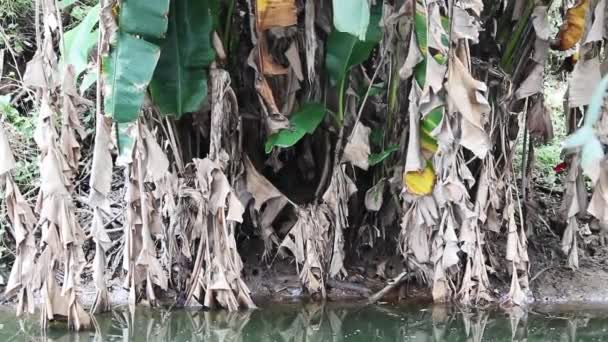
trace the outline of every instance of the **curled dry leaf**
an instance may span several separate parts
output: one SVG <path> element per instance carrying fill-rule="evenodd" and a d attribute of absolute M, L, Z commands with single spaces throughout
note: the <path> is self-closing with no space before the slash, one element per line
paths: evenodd
<path fill-rule="evenodd" d="M 602 166 L 602 170 L 598 181 L 594 189 L 593 195 L 589 204 L 588 212 L 599 220 L 603 224 L 608 224 L 608 162 L 604 161 Z"/>
<path fill-rule="evenodd" d="M 358 123 L 355 127 L 350 140 L 345 147 L 344 151 L 343 160 L 345 162 L 349 162 L 363 170 L 367 170 L 369 167 L 369 157 L 370 153 L 369 136 L 372 129 L 360 123 Z"/>
<path fill-rule="evenodd" d="M 516 99 L 522 99 L 539 93 L 543 91 L 544 71 L 544 64 L 538 63 L 533 62 L 533 68 L 525 79 L 521 84 L 515 94 Z"/>
<path fill-rule="evenodd" d="M 15 260 L 4 292 L 9 296 L 17 295 L 18 299 L 17 310 L 17 317 L 21 316 L 23 312 L 34 313 L 34 300 L 33 296 L 34 286 L 36 247 L 34 236 L 32 230 L 36 222 L 36 220 L 30 207 L 22 195 L 12 178 L 10 172 L 14 169 L 15 165 L 14 159 L 2 124 L 0 121 L 0 166 L 0 187 L 5 183 L 4 198 L 9 222 L 11 225 L 16 247 L 15 256 Z"/>
<path fill-rule="evenodd" d="M 527 119 L 528 128 L 530 135 L 542 143 L 547 143 L 553 139 L 554 134 L 550 108 L 544 103 L 543 99 L 538 99 L 529 112 Z"/>
<path fill-rule="evenodd" d="M 568 255 L 568 265 L 571 269 L 576 270 L 579 266 L 578 259 L 578 255 L 577 238 L 579 227 L 576 217 L 571 217 L 568 222 L 568 224 L 563 236 L 561 244 L 563 252 Z"/>
<path fill-rule="evenodd" d="M 512 265 L 512 279 L 510 289 L 508 294 L 508 298 L 511 304 L 519 306 L 525 305 L 527 301 L 527 297 L 521 288 L 519 279 L 517 274 L 517 270 L 514 262 Z"/>
<path fill-rule="evenodd" d="M 11 149 L 9 143 L 8 138 L 4 129 L 2 122 L 0 122 L 0 178 L 5 174 L 14 169 L 16 165 L 14 157 Z"/>
<path fill-rule="evenodd" d="M 581 55 L 581 59 L 575 64 L 573 72 L 568 84 L 568 104 L 570 108 L 574 108 L 589 105 L 591 102 L 594 90 L 597 89 L 601 81 L 602 75 L 600 69 L 600 61 L 598 56 L 590 59 L 585 59 Z"/>
<path fill-rule="evenodd" d="M 434 199 L 430 196 L 410 198 L 404 195 L 404 215 L 401 221 L 401 230 L 399 238 L 399 247 L 402 255 L 407 259 L 413 257 L 417 263 L 428 263 L 431 259 L 431 239 L 432 227 L 437 224 L 440 218 L 437 206 Z"/>
<path fill-rule="evenodd" d="M 186 303 L 190 303 L 196 299 L 207 307 L 212 307 L 217 304 L 233 312 L 241 308 L 256 308 L 250 296 L 250 291 L 242 278 L 243 264 L 236 247 L 235 230 L 235 222 L 242 221 L 243 206 L 237 198 L 221 168 L 217 163 L 208 159 L 194 159 L 197 183 L 195 188 L 189 189 L 183 194 L 193 200 L 197 219 L 192 224 L 192 232 L 191 241 L 198 237 L 200 239 L 191 281 L 188 287 Z"/>
<path fill-rule="evenodd" d="M 332 251 L 329 269 L 329 276 L 334 277 L 340 275 L 347 275 L 344 265 L 344 231 L 348 226 L 348 219 L 349 215 L 348 204 L 350 197 L 357 192 L 357 188 L 354 182 L 345 172 L 345 165 L 335 167 L 329 187 L 323 196 L 323 205 L 330 211 L 329 217 L 333 224 L 333 232 Z"/>
<path fill-rule="evenodd" d="M 321 293 L 322 297 L 326 298 L 325 277 L 327 270 L 327 266 L 330 262 L 331 252 L 326 243 L 330 238 L 330 234 L 332 226 L 329 209 L 327 206 L 323 205 L 315 205 L 299 208 L 297 213 L 298 219 L 281 244 L 281 248 L 286 248 L 292 253 L 297 263 L 300 267 L 300 281 L 307 289 L 311 293 Z"/>
<path fill-rule="evenodd" d="M 595 8 L 594 17 L 593 23 L 586 36 L 584 43 L 586 44 L 599 41 L 603 41 L 605 37 L 607 32 L 605 32 L 606 28 L 605 18 L 606 4 L 606 0 L 600 0 L 597 4 Z"/>
<path fill-rule="evenodd" d="M 364 203 L 367 210 L 376 212 L 380 210 L 382 206 L 383 202 L 385 185 L 386 185 L 386 179 L 381 179 L 376 185 L 371 188 L 366 192 L 365 199 Z"/>
<path fill-rule="evenodd" d="M 462 116 L 461 126 L 462 132 L 460 140 L 460 144 L 471 151 L 479 158 L 484 158 L 490 147 L 489 139 L 484 129 L 485 117 L 490 111 L 490 107 L 487 102 L 483 93 L 487 90 L 487 86 L 483 83 L 474 79 L 467 68 L 457 56 L 453 56 L 450 60 L 446 85 L 445 85 L 448 96 L 448 107 L 451 112 L 459 112 Z"/>
<path fill-rule="evenodd" d="M 93 158 L 91 170 L 90 184 L 91 192 L 89 198 L 89 204 L 93 207 L 101 206 L 106 210 L 110 209 L 107 199 L 111 189 L 112 173 L 112 165 L 113 163 L 111 153 L 111 119 L 102 115 L 97 116 L 94 146 Z"/>
<path fill-rule="evenodd" d="M 38 259 L 36 276 L 42 287 L 43 306 L 41 312 L 43 325 L 57 316 L 67 317 L 69 327 L 76 330 L 87 328 L 90 324 L 90 319 L 78 300 L 78 289 L 81 278 L 81 273 L 86 263 L 83 248 L 85 235 L 77 220 L 71 194 L 74 186 L 72 182 L 78 171 L 79 145 L 75 134 L 78 130 L 81 138 L 84 134 L 79 123 L 74 101 L 77 100 L 77 93 L 73 84 L 73 72 L 68 66 L 65 81 L 61 88 L 57 88 L 58 80 L 53 78 L 58 75 L 57 58 L 53 49 L 54 36 L 52 32 L 44 29 L 44 42 L 39 47 L 35 57 L 28 66 L 31 70 L 32 81 L 29 85 L 37 88 L 41 96 L 38 121 L 34 136 L 41 152 L 40 173 L 41 188 L 38 197 L 37 208 L 43 248 Z M 45 0 L 42 7 L 46 26 L 53 26 L 51 18 L 57 15 L 53 1 Z M 62 98 L 64 102 L 62 125 L 59 135 L 55 116 L 61 107 L 57 101 Z M 55 279 L 61 270 L 63 274 L 61 291 L 58 288 Z"/>

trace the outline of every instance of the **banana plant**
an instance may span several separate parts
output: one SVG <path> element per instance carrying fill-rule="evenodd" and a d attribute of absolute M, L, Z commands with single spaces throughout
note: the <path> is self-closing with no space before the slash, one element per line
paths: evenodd
<path fill-rule="evenodd" d="M 342 126 L 344 119 L 345 93 L 350 70 L 355 66 L 359 65 L 368 59 L 372 51 L 382 38 L 382 32 L 379 25 L 382 14 L 381 4 L 371 7 L 366 0 L 347 1 L 343 0 L 334 0 L 334 24 L 335 28 L 330 34 L 327 41 L 327 53 L 325 61 L 325 67 L 330 77 L 330 85 L 337 86 L 338 98 L 338 111 L 336 115 L 336 124 Z M 327 110 L 323 104 L 310 104 L 302 107 L 300 111 L 292 116 L 290 120 L 290 127 L 268 137 L 265 148 L 266 152 L 270 153 L 274 147 L 290 147 L 296 144 L 307 133 L 312 134 L 323 119 Z"/>

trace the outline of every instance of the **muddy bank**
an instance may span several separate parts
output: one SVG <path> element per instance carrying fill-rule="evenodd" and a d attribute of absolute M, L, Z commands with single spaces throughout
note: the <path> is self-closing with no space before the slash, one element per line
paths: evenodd
<path fill-rule="evenodd" d="M 534 274 L 530 286 L 533 303 L 551 304 L 568 303 L 597 303 L 608 304 L 608 267 L 604 268 L 586 261 L 579 270 L 575 271 L 559 266 L 541 269 L 542 273 Z M 280 273 L 273 270 L 267 270 L 254 275 L 248 276 L 246 281 L 256 303 L 277 302 L 285 303 L 297 301 L 322 300 L 316 296 L 311 296 L 303 290 L 295 273 Z M 356 276 L 352 276 L 343 280 L 330 280 L 327 289 L 327 300 L 337 302 L 364 301 L 386 285 L 386 281 L 376 278 L 367 278 Z M 422 302 L 426 303 L 432 301 L 431 290 L 426 286 L 422 286 L 414 281 L 408 281 L 402 286 L 388 294 L 382 301 Z M 128 300 L 128 291 L 118 283 L 112 285 L 110 289 L 111 302 L 115 305 L 126 305 Z M 95 298 L 95 288 L 87 285 L 82 292 L 82 301 L 85 306 L 90 306 Z M 495 293 L 498 300 L 507 293 L 508 287 L 500 281 L 493 281 Z M 171 290 L 163 300 L 166 304 L 170 305 L 176 302 L 178 295 Z"/>

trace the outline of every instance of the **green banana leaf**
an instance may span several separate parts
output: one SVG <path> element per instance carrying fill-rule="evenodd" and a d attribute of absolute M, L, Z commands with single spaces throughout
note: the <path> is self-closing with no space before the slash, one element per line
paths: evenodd
<path fill-rule="evenodd" d="M 340 84 L 346 77 L 349 70 L 354 66 L 363 63 L 369 56 L 372 50 L 382 38 L 382 32 L 380 29 L 379 24 L 382 14 L 381 6 L 373 6 L 370 17 L 370 23 L 367 29 L 365 40 L 361 40 L 356 36 L 348 33 L 335 30 L 330 33 L 327 42 L 327 48 L 326 67 L 330 75 L 330 81 L 332 85 Z"/>
<path fill-rule="evenodd" d="M 117 39 L 108 57 L 103 61 L 103 75 L 106 81 L 104 108 L 107 115 L 111 115 L 116 122 L 123 123 L 135 121 L 139 115 L 144 99 L 145 93 L 153 75 L 160 56 L 160 48 L 156 45 L 139 37 L 156 39 L 164 37 L 167 27 L 167 15 L 169 8 L 169 0 L 123 0 L 120 4 L 120 11 L 118 17 L 119 30 Z"/>
<path fill-rule="evenodd" d="M 168 31 L 166 39 L 162 43 L 161 56 L 150 87 L 152 97 L 154 101 L 160 108 L 162 114 L 179 117 L 185 113 L 197 111 L 201 105 L 207 94 L 207 76 L 206 69 L 214 59 L 214 51 L 211 45 L 211 34 L 213 21 L 208 1 L 192 0 L 182 0 L 178 1 L 172 1 L 171 5 Z"/>
<path fill-rule="evenodd" d="M 169 11 L 169 0 L 122 0 L 120 5 L 119 20 L 119 26 L 121 31 L 149 38 L 163 38 L 167 31 L 168 21 L 167 14 Z M 176 2 L 182 2 L 182 0 Z"/>
<path fill-rule="evenodd" d="M 307 134 L 312 134 L 323 120 L 326 113 L 326 109 L 324 105 L 317 103 L 310 103 L 302 106 L 299 111 L 294 114 L 290 117 L 290 127 L 282 130 L 270 136 L 265 145 L 265 152 L 270 153 L 274 147 L 280 147 L 285 148 L 293 146 Z"/>
<path fill-rule="evenodd" d="M 142 39 L 137 38 L 127 33 L 119 32 L 116 46 L 111 52 L 110 56 L 103 61 L 103 71 L 106 83 L 104 108 L 107 115 L 111 115 L 116 122 L 122 123 L 135 121 L 139 114 L 147 87 L 151 79 L 160 55 L 159 47 Z"/>
<path fill-rule="evenodd" d="M 65 50 L 61 62 L 64 67 L 70 64 L 74 66 L 76 80 L 80 76 L 82 72 L 86 70 L 88 63 L 88 57 L 92 48 L 96 45 L 98 37 L 98 29 L 94 29 L 99 20 L 100 6 L 99 4 L 89 9 L 87 14 L 80 24 L 68 31 L 64 35 L 64 44 Z"/>
<path fill-rule="evenodd" d="M 419 49 L 422 54 L 426 56 L 428 49 L 428 32 L 426 6 L 424 1 L 418 0 L 416 4 L 416 11 L 414 17 L 414 26 L 415 34 Z"/>
<path fill-rule="evenodd" d="M 373 166 L 379 164 L 387 158 L 394 152 L 398 151 L 400 146 L 396 145 L 392 145 L 387 148 L 387 149 L 382 151 L 378 153 L 374 153 L 369 155 L 368 160 L 369 166 Z"/>

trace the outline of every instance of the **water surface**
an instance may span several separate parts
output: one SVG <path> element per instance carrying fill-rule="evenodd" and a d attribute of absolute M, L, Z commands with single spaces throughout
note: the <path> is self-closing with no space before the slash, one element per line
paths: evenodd
<path fill-rule="evenodd" d="M 16 319 L 9 307 L 0 311 L 0 342 L 11 341 L 278 341 L 282 342 L 293 341 L 461 341 L 608 341 L 608 306 L 535 306 L 526 311 L 520 309 L 500 310 L 470 310 L 453 306 L 389 305 L 370 306 L 351 304 L 267 304 L 259 310 L 231 313 L 220 311 L 175 310 L 138 308 L 133 316 L 126 310 L 118 309 L 110 313 L 96 316 L 95 329 L 89 332 L 73 333 L 66 331 L 64 324 L 52 324 L 44 337 L 38 323 L 38 316 Z"/>

